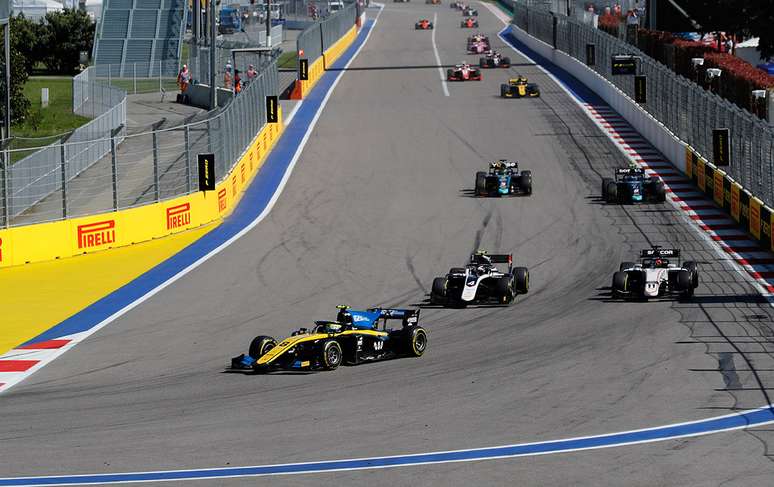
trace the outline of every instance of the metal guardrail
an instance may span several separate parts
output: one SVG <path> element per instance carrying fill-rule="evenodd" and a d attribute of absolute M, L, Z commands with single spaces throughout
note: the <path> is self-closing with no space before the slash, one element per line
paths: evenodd
<path fill-rule="evenodd" d="M 7 171 L 0 170 L 0 189 L 7 188 L 0 199 L 0 223 L 4 226 L 18 226 L 129 208 L 190 193 L 198 189 L 198 174 L 195 157 L 199 153 L 215 153 L 216 173 L 220 179 L 228 172 L 266 122 L 266 95 L 278 95 L 278 78 L 276 58 L 257 66 L 259 73 L 229 104 L 205 120 L 135 135 L 125 135 L 126 103 L 125 99 L 91 123 L 105 119 L 105 127 L 119 127 L 95 134 L 93 138 L 70 139 L 65 143 L 46 146 L 35 164 L 26 164 L 16 171 L 17 162 Z M 97 82 L 78 80 L 83 86 L 77 89 L 73 107 L 100 106 L 90 101 L 102 90 L 109 94 L 113 89 Z M 5 151 L 7 157 L 15 151 Z M 95 161 L 86 165 L 81 161 Z"/>
<path fill-rule="evenodd" d="M 731 165 L 722 168 L 732 178 L 770 206 L 774 206 L 774 129 L 765 122 L 717 95 L 706 90 L 677 74 L 631 45 L 572 18 L 505 0 L 512 5 L 514 25 L 555 48 L 585 63 L 587 44 L 596 45 L 596 63 L 590 67 L 634 100 L 634 76 L 612 76 L 611 57 L 618 54 L 631 55 L 639 58 L 639 70 L 647 79 L 647 103 L 640 106 L 659 121 L 674 135 L 692 147 L 707 160 L 713 160 L 712 131 L 716 128 L 729 128 L 731 133 Z"/>
<path fill-rule="evenodd" d="M 348 31 L 355 25 L 358 10 L 356 3 L 346 3 L 345 8 L 326 18 L 312 25 L 299 34 L 297 41 L 297 50 L 304 53 L 302 57 L 308 59 L 310 64 L 319 58 L 325 50 L 329 48 Z"/>

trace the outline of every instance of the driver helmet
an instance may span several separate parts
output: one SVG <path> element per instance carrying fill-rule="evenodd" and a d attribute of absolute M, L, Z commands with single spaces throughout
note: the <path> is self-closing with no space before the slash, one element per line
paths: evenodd
<path fill-rule="evenodd" d="M 655 266 L 657 267 L 661 267 L 663 264 L 663 260 L 659 258 L 658 257 L 655 261 Z"/>

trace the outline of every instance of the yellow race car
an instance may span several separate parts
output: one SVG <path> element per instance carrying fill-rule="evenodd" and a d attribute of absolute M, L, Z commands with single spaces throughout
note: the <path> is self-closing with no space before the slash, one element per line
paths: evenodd
<path fill-rule="evenodd" d="M 518 76 L 517 78 L 511 78 L 507 84 L 501 84 L 501 98 L 540 97 L 540 91 L 538 85 L 534 83 L 529 83 L 526 77 L 522 76 Z"/>

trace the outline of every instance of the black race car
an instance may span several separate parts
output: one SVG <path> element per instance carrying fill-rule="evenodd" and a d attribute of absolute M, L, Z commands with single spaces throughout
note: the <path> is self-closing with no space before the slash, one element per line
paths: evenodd
<path fill-rule="evenodd" d="M 478 16 L 478 11 L 469 6 L 462 9 L 462 15 L 466 17 L 473 17 Z"/>
<path fill-rule="evenodd" d="M 501 84 L 501 92 L 500 94 L 502 98 L 540 97 L 540 91 L 538 85 L 528 82 L 527 78 L 519 75 L 518 77 L 509 79 L 508 84 Z"/>
<path fill-rule="evenodd" d="M 518 163 L 505 160 L 501 160 L 490 163 L 489 168 L 489 172 L 480 171 L 476 173 L 475 188 L 475 196 L 504 196 L 520 194 L 523 195 L 532 195 L 532 180 L 531 171 L 527 170 L 520 171 L 518 167 Z"/>
<path fill-rule="evenodd" d="M 666 201 L 666 189 L 662 180 L 657 177 L 647 177 L 644 170 L 635 166 L 627 168 L 617 168 L 615 174 L 615 178 L 603 178 L 602 183 L 602 198 L 609 203 L 614 203 L 629 204 L 643 202 L 654 202 L 661 203 Z"/>
<path fill-rule="evenodd" d="M 512 254 L 489 255 L 481 250 L 470 256 L 470 262 L 464 268 L 452 268 L 445 276 L 435 278 L 432 285 L 430 300 L 432 304 L 462 307 L 471 303 L 510 304 L 518 294 L 524 294 L 528 292 L 529 282 L 529 273 L 526 267 L 512 267 Z M 507 264 L 507 270 L 499 270 L 494 264 Z"/>
<path fill-rule="evenodd" d="M 510 58 L 503 56 L 497 52 L 492 50 L 488 50 L 485 57 L 480 58 L 479 65 L 482 68 L 509 68 L 511 63 Z"/>
<path fill-rule="evenodd" d="M 450 7 L 453 9 L 461 10 L 462 9 L 466 6 L 464 2 L 457 1 L 453 1 L 450 3 Z"/>
<path fill-rule="evenodd" d="M 257 336 L 251 342 L 248 353 L 232 358 L 229 369 L 263 373 L 278 370 L 333 370 L 343 363 L 354 365 L 364 362 L 390 359 L 400 357 L 419 357 L 425 352 L 427 345 L 427 332 L 418 324 L 420 309 L 373 308 L 365 310 L 353 310 L 346 306 L 340 306 L 336 321 L 316 321 L 312 329 L 301 328 L 280 342 L 269 336 Z M 388 320 L 401 320 L 402 327 L 394 329 L 387 328 Z M 384 325 L 379 329 L 380 319 Z"/>

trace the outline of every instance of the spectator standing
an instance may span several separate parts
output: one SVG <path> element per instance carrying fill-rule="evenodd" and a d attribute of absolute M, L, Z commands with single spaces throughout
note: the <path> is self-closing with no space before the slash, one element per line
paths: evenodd
<path fill-rule="evenodd" d="M 189 70 L 186 64 L 184 64 L 178 74 L 177 80 L 181 93 L 185 93 L 190 83 L 191 79 L 191 75 Z"/>
<path fill-rule="evenodd" d="M 257 76 L 257 72 L 254 67 L 254 65 L 250 64 L 246 73 L 247 79 L 247 83 L 249 83 L 253 81 Z"/>
<path fill-rule="evenodd" d="M 231 63 L 229 62 L 228 62 L 225 67 L 224 72 L 224 87 L 227 89 L 231 90 L 233 86 L 232 67 Z"/>
<path fill-rule="evenodd" d="M 242 88 L 242 81 L 240 76 L 240 72 L 237 68 L 234 72 L 234 91 L 235 95 L 237 95 L 241 92 Z"/>

